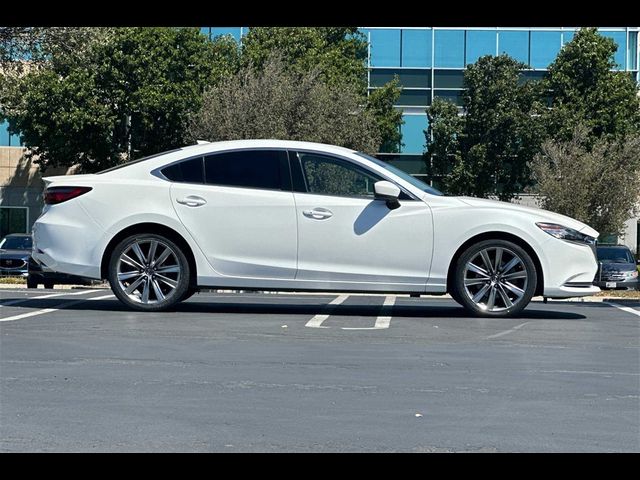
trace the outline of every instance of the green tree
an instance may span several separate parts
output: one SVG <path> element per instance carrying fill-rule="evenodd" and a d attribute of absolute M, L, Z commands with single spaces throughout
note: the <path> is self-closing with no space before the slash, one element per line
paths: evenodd
<path fill-rule="evenodd" d="M 596 28 L 583 28 L 578 30 L 572 40 L 564 46 L 550 67 L 543 84 L 550 98 L 550 109 L 544 120 L 550 137 L 561 140 L 570 140 L 577 126 L 585 126 L 590 132 L 590 137 L 594 140 L 604 135 L 617 137 L 640 131 L 640 99 L 638 95 L 638 85 L 628 72 L 611 70 L 616 67 L 614 57 L 617 47 L 613 40 L 599 34 Z"/>
<path fill-rule="evenodd" d="M 428 111 L 429 127 L 426 133 L 427 148 L 425 159 L 431 175 L 441 176 L 446 191 L 453 194 L 471 195 L 480 197 L 495 196 L 502 200 L 508 200 L 524 189 L 530 182 L 530 173 L 528 164 L 539 150 L 542 137 L 542 131 L 536 115 L 541 110 L 536 84 L 520 81 L 520 70 L 527 66 L 506 55 L 481 57 L 475 64 L 470 65 L 464 73 L 463 116 L 459 117 L 456 106 L 437 100 Z"/>
<path fill-rule="evenodd" d="M 243 65 L 235 75 L 205 90 L 202 108 L 192 116 L 189 128 L 191 138 L 213 141 L 259 138 L 299 140 L 334 144 L 375 154 L 380 141 L 378 126 L 372 112 L 362 107 L 360 94 L 352 84 L 337 85 L 324 83 L 320 70 L 303 71 L 299 72 L 288 68 L 282 57 L 274 53 L 259 66 L 251 64 Z"/>
<path fill-rule="evenodd" d="M 366 38 L 357 28 L 349 27 L 252 27 L 244 38 L 242 44 L 242 64 L 248 66 L 261 67 L 268 58 L 275 53 L 283 59 L 285 68 L 301 74 L 316 72 L 322 81 L 333 87 L 348 88 L 361 96 L 360 103 L 367 106 L 365 110 L 372 113 L 375 117 L 379 132 L 380 143 L 375 150 L 394 153 L 398 151 L 401 139 L 400 126 L 402 122 L 402 112 L 392 107 L 402 91 L 397 80 L 388 83 L 382 87 L 373 91 L 367 97 L 367 56 L 368 46 Z"/>
<path fill-rule="evenodd" d="M 195 28 L 116 28 L 107 39 L 89 44 L 81 61 L 71 56 L 53 52 L 47 64 L 21 75 L 9 91 L 3 93 L 3 110 L 14 131 L 20 132 L 23 143 L 28 147 L 27 157 L 33 157 L 42 167 L 80 165 L 82 171 L 90 172 L 114 165 L 129 158 L 151 154 L 184 145 L 187 115 L 199 109 L 204 85 L 217 82 L 234 70 L 239 60 L 236 46 L 224 41 L 210 42 Z"/>
<path fill-rule="evenodd" d="M 279 52 L 288 67 L 300 73 L 314 70 L 319 72 L 323 80 L 330 84 L 341 84 L 350 83 L 358 87 L 365 94 L 367 85 L 367 39 L 354 27 L 252 27 L 243 39 L 242 46 L 242 58 L 245 65 L 261 66 L 274 52 Z"/>
<path fill-rule="evenodd" d="M 540 194 L 541 204 L 544 208 L 570 216 L 590 225 L 604 235 L 611 234 L 620 235 L 624 229 L 624 221 L 638 213 L 638 195 L 640 191 L 640 134 L 630 134 L 624 137 L 596 136 L 585 125 L 577 125 L 568 140 L 549 139 L 543 144 L 541 153 L 537 155 L 531 165 L 534 178 L 536 182 L 536 192 Z"/>

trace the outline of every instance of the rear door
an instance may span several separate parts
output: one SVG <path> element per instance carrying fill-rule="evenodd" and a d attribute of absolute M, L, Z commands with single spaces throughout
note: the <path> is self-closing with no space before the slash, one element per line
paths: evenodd
<path fill-rule="evenodd" d="M 172 201 L 177 214 L 205 255 L 213 269 L 225 276 L 276 279 L 293 279 L 296 272 L 297 236 L 296 215 L 286 150 L 248 149 L 211 154 L 184 167 L 172 166 L 164 169 L 163 174 L 177 179 L 171 188 Z M 189 171 L 203 169 L 186 180 L 179 170 Z"/>

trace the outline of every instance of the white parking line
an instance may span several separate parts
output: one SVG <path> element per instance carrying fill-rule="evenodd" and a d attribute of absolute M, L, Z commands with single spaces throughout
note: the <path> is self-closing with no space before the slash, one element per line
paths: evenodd
<path fill-rule="evenodd" d="M 64 292 L 66 293 L 59 293 L 49 294 L 38 296 L 21 299 L 8 301 L 1 304 L 0 303 L 0 307 L 14 305 L 31 301 L 33 300 L 50 298 L 63 296 L 68 295 L 82 295 L 102 291 L 100 290 L 82 290 L 84 291 L 70 293 Z"/>
<path fill-rule="evenodd" d="M 342 327 L 343 330 L 370 330 L 385 329 L 389 328 L 391 320 L 391 316 L 378 316 L 374 325 L 374 327 Z M 382 308 L 389 307 L 393 306 L 396 299 L 396 295 L 390 295 L 385 298 Z"/>
<path fill-rule="evenodd" d="M 634 308 L 624 306 L 613 302 L 603 302 L 621 310 L 635 315 L 640 316 L 640 311 L 638 310 L 632 309 Z"/>
<path fill-rule="evenodd" d="M 330 313 L 326 314 L 320 314 L 316 315 L 306 323 L 305 327 L 316 328 L 330 328 L 328 327 L 323 327 L 322 324 L 330 315 Z M 350 295 L 340 295 L 328 304 L 328 306 L 330 309 L 334 306 L 338 305 L 344 302 Z"/>
<path fill-rule="evenodd" d="M 52 308 L 43 309 L 35 311 L 0 319 L 0 322 L 14 321 L 17 320 L 35 316 L 53 312 L 76 304 L 88 301 L 105 299 L 114 297 L 114 295 L 112 294 L 107 295 L 85 299 L 81 299 L 66 303 L 61 303 Z M 38 298 L 44 298 L 43 296 Z"/>
<path fill-rule="evenodd" d="M 510 329 L 505 331 L 500 332 L 496 334 L 485 337 L 485 339 L 491 339 L 500 337 L 514 332 L 518 330 L 531 322 L 525 322 Z"/>

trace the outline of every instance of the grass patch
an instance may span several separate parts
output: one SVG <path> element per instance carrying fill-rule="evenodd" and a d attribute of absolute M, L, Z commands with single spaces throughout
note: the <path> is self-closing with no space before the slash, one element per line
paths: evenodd
<path fill-rule="evenodd" d="M 26 282 L 26 277 L 0 277 L 0 284 L 25 284 Z"/>
<path fill-rule="evenodd" d="M 636 290 L 603 290 L 595 295 L 596 296 L 601 297 L 622 298 L 636 299 L 640 299 L 640 291 Z"/>

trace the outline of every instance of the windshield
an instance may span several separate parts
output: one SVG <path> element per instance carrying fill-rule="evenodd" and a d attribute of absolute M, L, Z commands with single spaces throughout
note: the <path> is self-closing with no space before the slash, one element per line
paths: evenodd
<path fill-rule="evenodd" d="M 0 241 L 0 249 L 30 250 L 32 249 L 32 238 L 29 236 L 10 236 L 6 237 Z"/>
<path fill-rule="evenodd" d="M 355 152 L 356 154 L 373 162 L 389 171 L 421 190 L 432 195 L 443 196 L 443 193 L 400 169 L 388 163 L 361 152 Z"/>
<path fill-rule="evenodd" d="M 598 261 L 605 263 L 635 263 L 635 262 L 631 253 L 628 249 L 624 248 L 615 248 L 597 247 Z"/>

